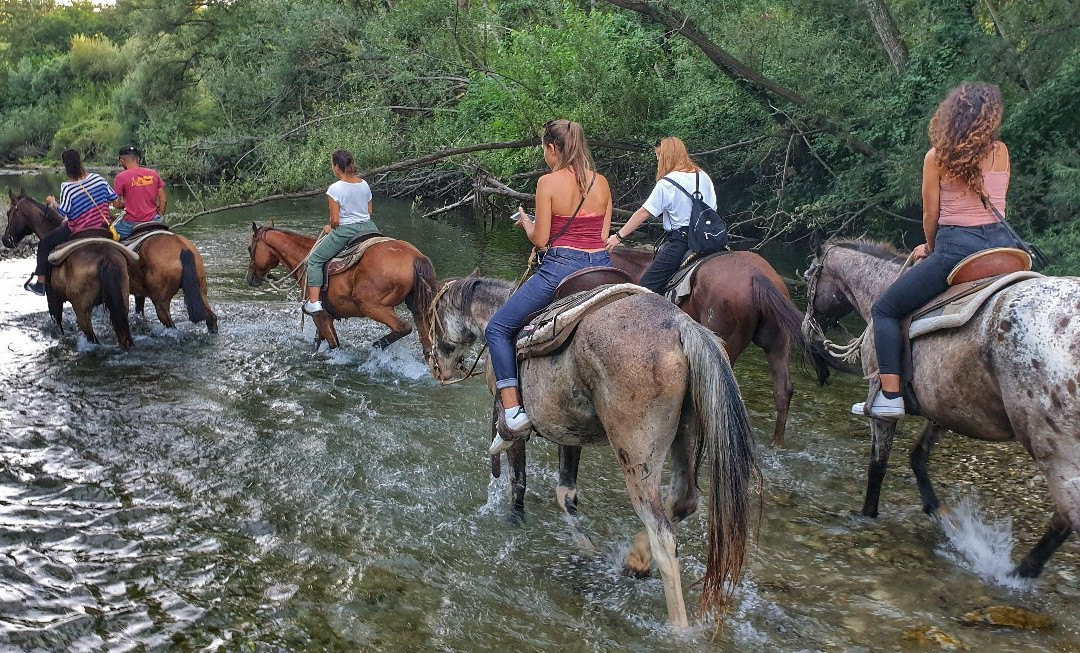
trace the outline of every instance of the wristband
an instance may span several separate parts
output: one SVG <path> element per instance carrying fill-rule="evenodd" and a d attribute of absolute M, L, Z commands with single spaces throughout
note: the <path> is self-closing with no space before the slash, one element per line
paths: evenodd
<path fill-rule="evenodd" d="M 621 242 L 625 239 L 624 238 L 620 233 L 618 229 L 614 234 L 617 239 Z"/>

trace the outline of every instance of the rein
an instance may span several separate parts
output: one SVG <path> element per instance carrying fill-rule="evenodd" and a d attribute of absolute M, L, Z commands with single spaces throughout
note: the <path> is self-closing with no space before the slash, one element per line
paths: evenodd
<path fill-rule="evenodd" d="M 293 288 L 301 285 L 301 278 L 294 275 L 305 265 L 306 265 L 312 253 L 325 238 L 327 234 L 321 234 L 315 241 L 308 253 L 299 262 L 293 269 L 289 271 L 286 278 L 279 280 L 274 279 L 267 274 L 263 279 L 273 289 L 280 292 L 285 292 Z M 265 243 L 265 230 L 258 240 Z M 268 248 L 271 245 L 266 244 Z"/>
<path fill-rule="evenodd" d="M 450 280 L 442 286 L 431 301 L 428 331 L 428 338 L 431 345 L 431 351 L 427 354 L 429 365 L 437 372 L 441 372 L 436 352 L 435 354 L 437 333 L 441 322 L 437 308 L 438 302 L 446 292 L 458 280 Z M 482 373 L 475 371 L 487 348 L 487 343 L 485 342 L 478 353 L 470 369 L 463 377 L 447 381 L 437 379 L 441 385 L 451 385 L 459 383 Z M 445 327 L 442 327 L 443 333 L 447 333 Z M 464 372 L 463 364 L 459 369 Z"/>
<path fill-rule="evenodd" d="M 860 335 L 844 344 L 838 344 L 830 340 L 812 314 L 813 313 L 818 281 L 821 275 L 825 258 L 837 245 L 824 250 L 807 272 L 807 294 L 808 298 L 804 329 L 804 335 L 809 339 L 816 338 L 820 340 L 827 353 L 831 356 L 852 365 L 860 355 L 862 346 L 868 333 L 872 328 L 872 319 L 867 321 L 867 326 Z M 892 283 L 899 279 L 909 268 L 914 263 L 914 251 L 912 251 L 904 262 Z"/>

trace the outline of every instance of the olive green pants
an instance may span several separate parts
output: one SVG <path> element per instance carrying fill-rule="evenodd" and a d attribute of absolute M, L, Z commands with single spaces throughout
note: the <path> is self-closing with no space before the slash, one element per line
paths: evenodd
<path fill-rule="evenodd" d="M 345 247 L 350 239 L 362 233 L 378 231 L 372 219 L 359 223 L 340 225 L 327 234 L 309 256 L 307 267 L 307 287 L 321 288 L 323 284 L 325 266 L 328 261 L 339 254 Z"/>

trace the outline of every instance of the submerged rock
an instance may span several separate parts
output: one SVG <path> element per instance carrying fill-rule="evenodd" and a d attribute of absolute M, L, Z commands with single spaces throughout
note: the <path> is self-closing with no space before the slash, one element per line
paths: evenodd
<path fill-rule="evenodd" d="M 902 639 L 916 644 L 923 648 L 932 647 L 948 651 L 968 651 L 967 645 L 959 638 L 949 634 L 934 626 L 924 625 L 904 633 Z"/>
<path fill-rule="evenodd" d="M 961 622 L 967 625 L 988 625 L 1027 630 L 1038 630 L 1050 628 L 1054 625 L 1053 620 L 1046 616 L 1023 609 L 1010 606 L 999 605 L 986 607 L 969 612 L 962 616 Z"/>

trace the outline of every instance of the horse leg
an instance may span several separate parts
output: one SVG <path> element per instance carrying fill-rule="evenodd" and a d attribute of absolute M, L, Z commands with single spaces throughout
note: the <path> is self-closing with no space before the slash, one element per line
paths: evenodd
<path fill-rule="evenodd" d="M 92 323 L 92 305 L 85 305 L 82 301 L 78 304 L 72 303 L 78 325 L 91 344 L 99 344 L 99 341 L 94 331 Z"/>
<path fill-rule="evenodd" d="M 146 296 L 135 296 L 134 300 L 135 310 L 137 317 L 145 319 L 145 304 Z"/>
<path fill-rule="evenodd" d="M 789 365 L 790 353 L 790 339 L 783 335 L 779 342 L 772 342 L 770 347 L 766 350 L 770 374 L 774 391 L 774 403 L 776 411 L 776 419 L 772 444 L 775 447 L 783 447 L 785 443 L 786 425 L 788 418 L 791 400 L 794 392 L 792 384 Z"/>
<path fill-rule="evenodd" d="M 897 426 L 897 422 L 893 420 L 887 420 L 871 419 L 872 445 L 871 460 L 868 467 L 868 476 L 867 487 L 862 514 L 868 517 L 877 517 L 878 513 L 881 487 L 886 471 Z"/>
<path fill-rule="evenodd" d="M 56 293 L 50 291 L 47 296 L 48 311 L 54 320 L 61 333 L 64 333 L 62 320 L 63 314 L 63 300 L 58 297 Z"/>
<path fill-rule="evenodd" d="M 525 521 L 525 512 L 524 501 L 526 489 L 526 440 L 519 440 L 514 442 L 506 452 L 510 474 L 508 479 L 512 495 L 512 507 L 510 517 L 510 522 L 515 525 L 522 525 Z"/>
<path fill-rule="evenodd" d="M 581 527 L 578 513 L 576 485 L 581 453 L 581 446 L 560 445 L 559 450 L 559 478 L 556 494 L 557 503 L 563 510 L 577 546 L 584 552 L 595 552 L 595 547 L 591 540 Z"/>
<path fill-rule="evenodd" d="M 167 328 L 171 329 L 175 328 L 171 315 L 171 298 L 164 298 L 160 296 L 155 296 L 151 295 L 151 300 L 155 308 L 156 313 L 160 322 Z"/>
<path fill-rule="evenodd" d="M 933 422 L 929 421 L 910 453 L 910 465 L 916 479 L 923 505 L 923 509 L 926 514 L 933 516 L 937 514 L 940 504 L 933 487 L 929 474 L 929 460 L 932 450 L 938 443 L 946 430 Z"/>
<path fill-rule="evenodd" d="M 1035 578 L 1039 576 L 1045 564 L 1052 554 L 1067 540 L 1073 529 L 1067 517 L 1060 512 L 1054 512 L 1046 532 L 1033 549 L 1023 559 L 1013 572 L 1013 574 L 1022 578 Z"/>
<path fill-rule="evenodd" d="M 363 306 L 363 314 L 368 317 L 376 320 L 384 324 L 390 328 L 391 332 L 384 336 L 374 343 L 374 346 L 380 349 L 384 349 L 405 336 L 411 333 L 412 329 L 398 317 L 394 308 L 382 305 L 377 305 L 373 306 Z"/>
<path fill-rule="evenodd" d="M 644 468 L 640 465 L 630 466 L 624 465 L 625 478 L 632 505 L 645 526 L 652 552 L 662 577 L 669 618 L 672 624 L 681 628 L 689 627 L 681 584 L 680 567 L 677 557 L 676 541 L 673 526 L 666 516 L 659 486 L 659 469 L 664 459 L 660 458 L 654 472 L 647 477 L 642 477 L 640 471 Z"/>

